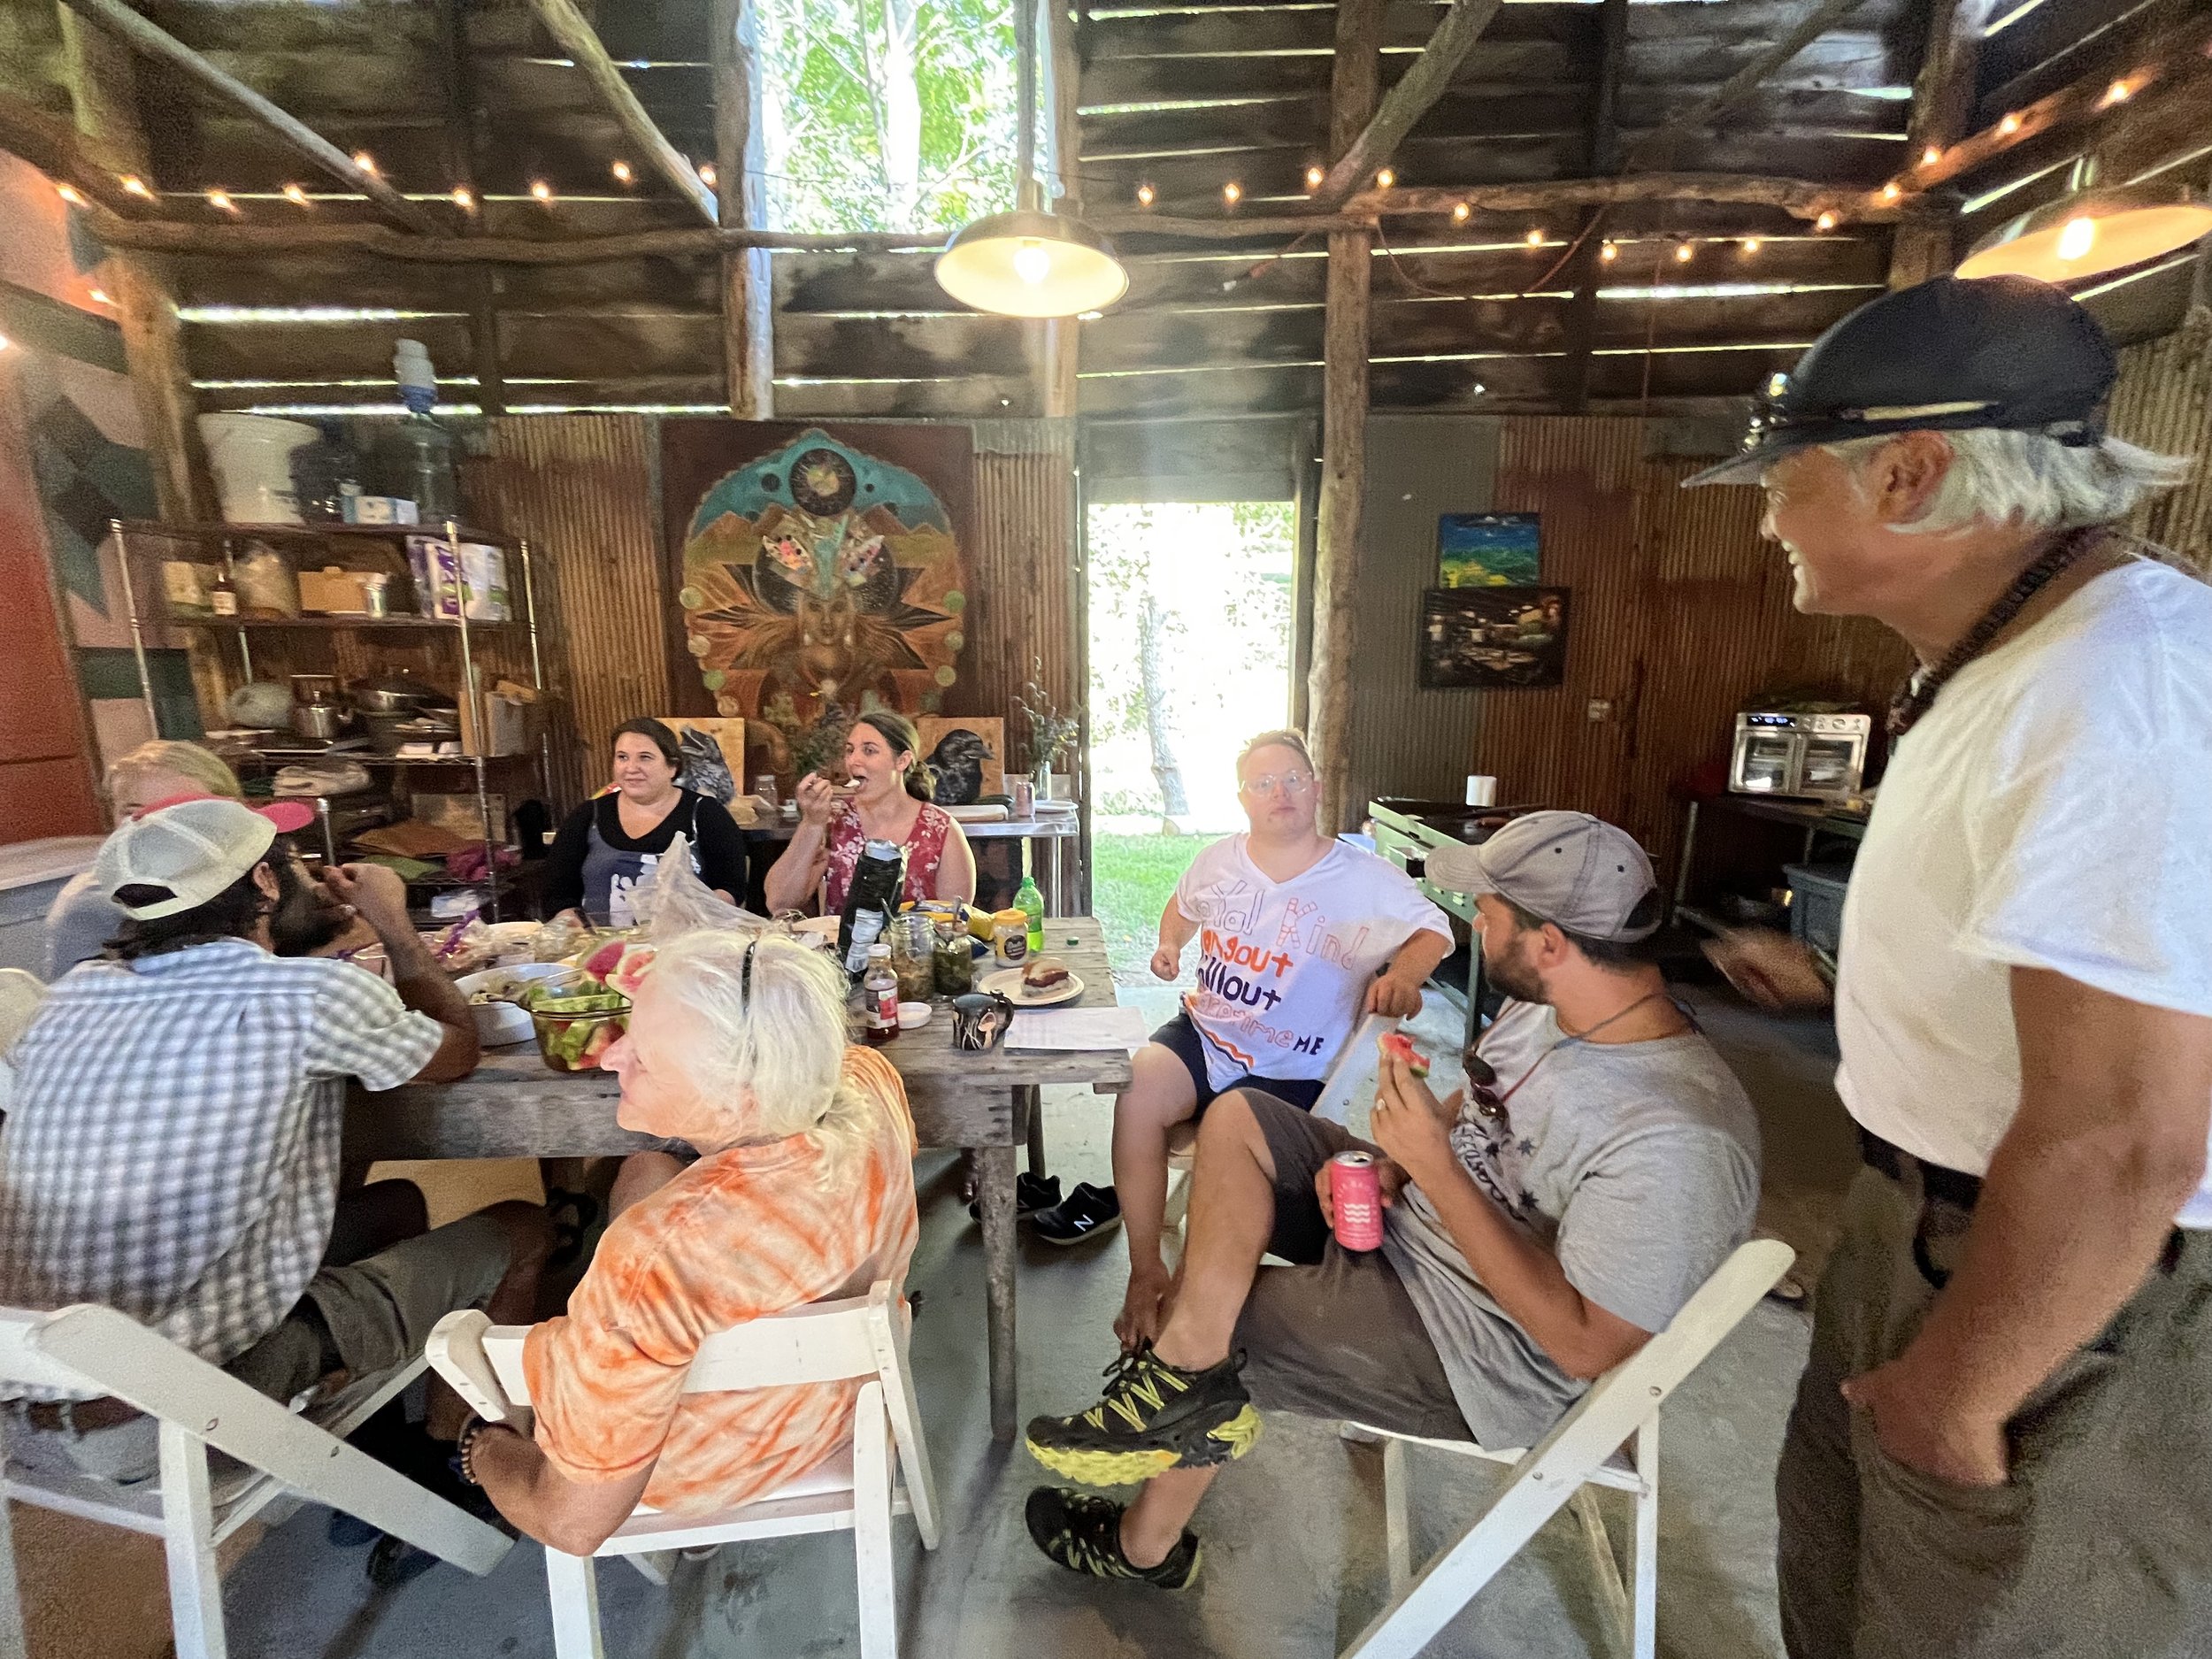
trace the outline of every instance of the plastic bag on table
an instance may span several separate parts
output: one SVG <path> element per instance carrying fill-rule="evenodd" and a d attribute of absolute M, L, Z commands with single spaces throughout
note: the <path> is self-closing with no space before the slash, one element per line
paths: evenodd
<path fill-rule="evenodd" d="M 679 833 L 661 857 L 642 911 L 647 918 L 647 938 L 660 944 L 702 927 L 755 934 L 768 930 L 769 921 L 719 897 L 694 870 L 687 839 Z"/>

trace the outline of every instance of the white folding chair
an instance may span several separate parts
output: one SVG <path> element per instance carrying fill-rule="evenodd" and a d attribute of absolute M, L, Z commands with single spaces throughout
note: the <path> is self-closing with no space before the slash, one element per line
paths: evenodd
<path fill-rule="evenodd" d="M 1793 1263 L 1793 1251 L 1781 1241 L 1766 1238 L 1740 1246 L 1661 1331 L 1632 1356 L 1601 1377 L 1532 1450 L 1491 1450 L 1471 1443 L 1423 1439 L 1351 1422 L 1342 1425 L 1346 1439 L 1383 1441 L 1386 1552 L 1394 1596 L 1340 1659 L 1411 1659 L 1563 1507 L 1573 1507 L 1590 1549 L 1601 1597 L 1633 1659 L 1655 1659 L 1657 1582 L 1658 1416 L 1662 1403 L 1760 1302 Z M 1511 1475 L 1471 1525 L 1413 1575 L 1404 1449 L 1409 1443 L 1513 1465 Z M 1630 1582 L 1624 1585 L 1594 1492 L 1595 1486 L 1626 1490 L 1635 1497 Z M 1609 1460 L 1632 1437 L 1633 1451 L 1625 1466 Z"/>
<path fill-rule="evenodd" d="M 1373 1078 L 1379 1067 L 1378 1040 L 1401 1024 L 1397 1016 L 1365 1015 L 1325 1074 L 1323 1088 L 1311 1110 L 1312 1115 L 1342 1125 L 1348 1121 L 1350 1106 L 1361 1087 Z M 1176 1125 L 1170 1132 L 1168 1164 L 1173 1177 L 1164 1211 L 1164 1231 L 1171 1233 L 1180 1229 L 1187 1217 L 1196 1138 L 1195 1120 Z"/>
<path fill-rule="evenodd" d="M 215 1555 L 216 1547 L 275 1500 L 290 1494 L 340 1509 L 480 1576 L 489 1572 L 511 1546 L 511 1539 L 349 1445 L 342 1438 L 404 1388 L 423 1370 L 423 1360 L 351 1386 L 307 1415 L 296 1414 L 115 1310 L 87 1303 L 49 1313 L 0 1307 L 0 1382 L 58 1387 L 119 1399 L 157 1421 L 159 1479 L 126 1486 L 89 1475 L 7 1461 L 5 1497 L 160 1537 L 165 1548 L 174 1641 L 180 1659 L 221 1659 L 227 1650 Z M 20 1630 L 12 1544 L 0 1502 L 0 1628 Z M 236 1461 L 211 1470 L 210 1448 Z"/>
<path fill-rule="evenodd" d="M 911 1513 L 925 1548 L 937 1547 L 939 1523 L 933 1474 L 911 1381 L 907 1318 L 897 1281 L 879 1280 L 865 1296 L 815 1303 L 721 1332 L 702 1345 L 686 1380 L 687 1394 L 869 1378 L 859 1394 L 852 1444 L 816 1469 L 747 1504 L 709 1514 L 666 1514 L 641 1506 L 590 1558 L 546 1549 L 557 1659 L 603 1659 L 593 1559 L 625 1555 L 652 1582 L 664 1583 L 672 1552 L 732 1541 L 850 1529 L 855 1533 L 863 1659 L 896 1659 L 897 1634 L 892 1522 L 896 1514 Z M 493 1327 L 480 1310 L 447 1315 L 428 1340 L 429 1362 L 482 1417 L 527 1427 L 528 1398 L 521 1353 L 530 1327 Z"/>

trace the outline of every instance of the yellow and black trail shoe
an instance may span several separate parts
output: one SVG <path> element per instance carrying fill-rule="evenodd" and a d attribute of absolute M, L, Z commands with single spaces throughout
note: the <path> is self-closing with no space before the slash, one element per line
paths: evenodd
<path fill-rule="evenodd" d="M 1156 1566 L 1141 1568 L 1128 1560 L 1120 1543 L 1120 1525 L 1125 1505 L 1065 1488 L 1041 1486 L 1032 1491 L 1025 1505 L 1025 1524 L 1033 1541 L 1048 1558 L 1071 1571 L 1102 1578 L 1139 1581 L 1169 1590 L 1186 1590 L 1195 1581 L 1203 1558 L 1199 1540 L 1185 1529 L 1173 1549 Z"/>
<path fill-rule="evenodd" d="M 1107 1386 L 1098 1404 L 1071 1417 L 1033 1418 L 1025 1437 L 1031 1455 L 1050 1470 L 1087 1486 L 1108 1486 L 1138 1483 L 1171 1468 L 1217 1466 L 1245 1455 L 1258 1436 L 1262 1422 L 1238 1376 L 1244 1361 L 1240 1353 L 1202 1371 L 1184 1371 L 1159 1361 L 1148 1343 L 1106 1367 Z"/>

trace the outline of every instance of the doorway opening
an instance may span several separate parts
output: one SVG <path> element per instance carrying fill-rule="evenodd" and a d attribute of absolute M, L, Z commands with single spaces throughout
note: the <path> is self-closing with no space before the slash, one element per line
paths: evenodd
<path fill-rule="evenodd" d="M 1118 982 L 1156 985 L 1148 972 L 1160 914 L 1180 876 L 1204 845 L 1242 827 L 1233 759 L 1248 736 L 1289 723 L 1296 508 L 1287 500 L 1217 503 L 1093 503 L 1087 513 L 1090 772 L 1094 807 L 1094 909 L 1102 923 Z"/>

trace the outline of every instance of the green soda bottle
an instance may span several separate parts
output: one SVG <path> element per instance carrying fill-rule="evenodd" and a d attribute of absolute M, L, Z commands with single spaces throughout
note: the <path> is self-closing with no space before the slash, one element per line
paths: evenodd
<path fill-rule="evenodd" d="M 1015 897 L 1013 904 L 1025 914 L 1028 953 L 1033 960 L 1042 952 L 1044 942 L 1044 908 L 1041 895 L 1030 871 L 1030 843 L 1025 840 L 1023 879 Z"/>

